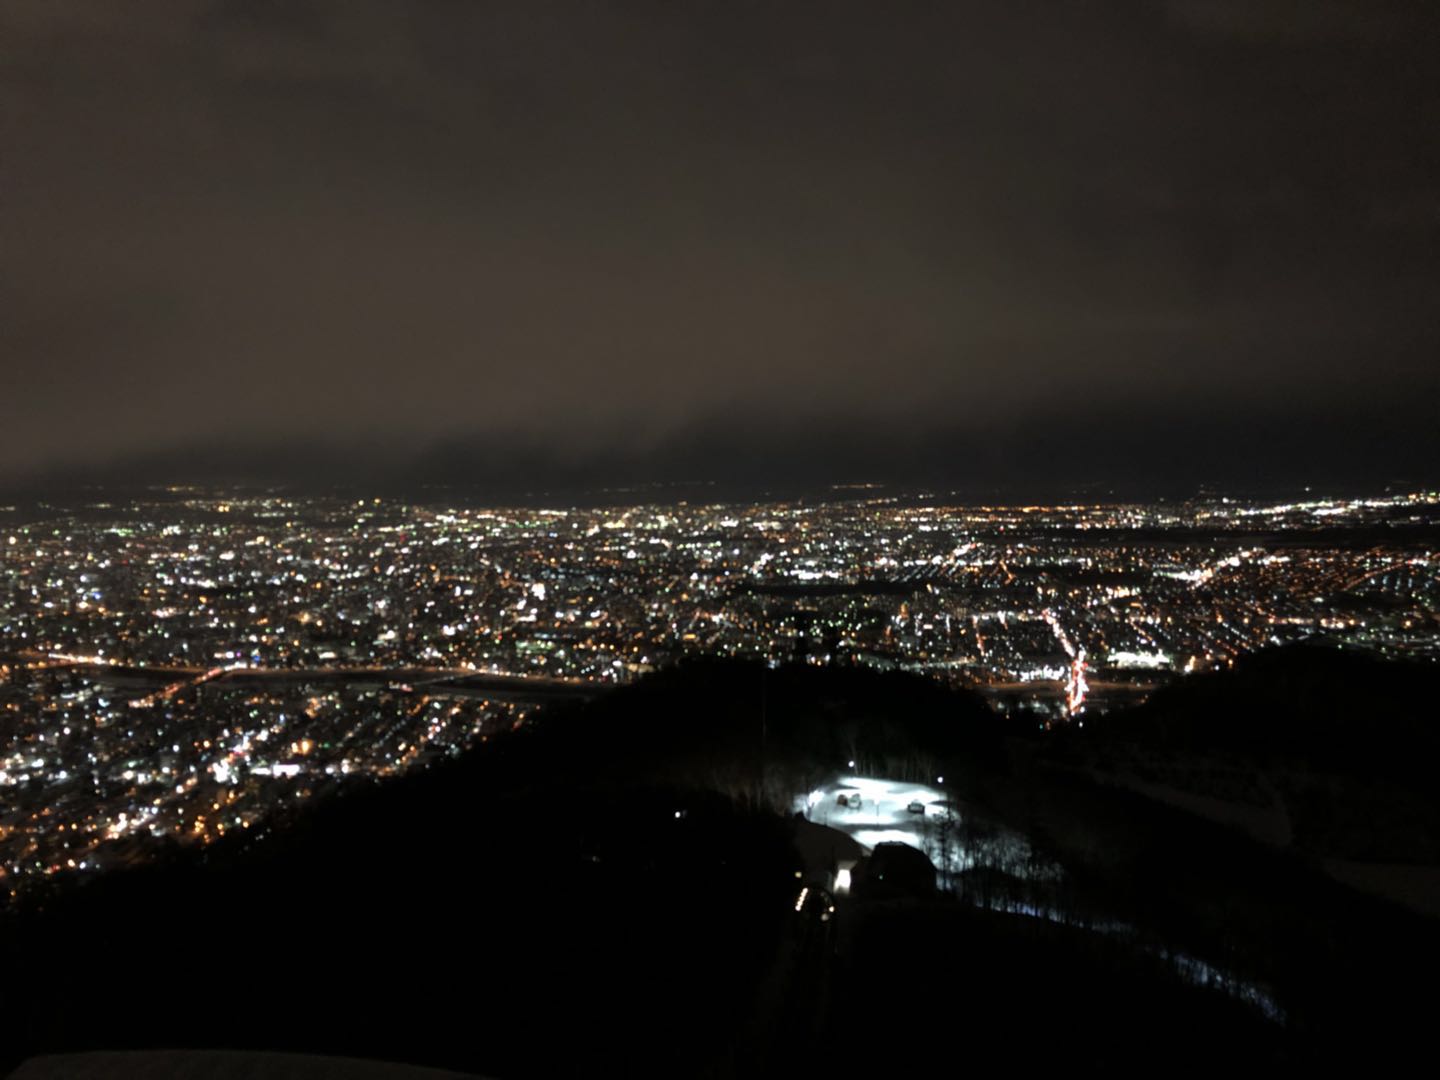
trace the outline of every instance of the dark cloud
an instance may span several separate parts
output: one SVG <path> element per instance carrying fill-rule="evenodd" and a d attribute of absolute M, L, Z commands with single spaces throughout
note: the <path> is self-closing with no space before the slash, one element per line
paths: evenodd
<path fill-rule="evenodd" d="M 1255 39 L 1314 41 L 1331 40 L 1351 44 L 1369 42 L 1393 42 L 1410 34 L 1434 32 L 1429 5 L 1422 0 L 1167 0 L 1165 8 L 1180 24 L 1199 31 Z"/>
<path fill-rule="evenodd" d="M 1196 0 L 1110 4 L 613 3 L 154 0 L 143 5 L 15 0 L 0 8 L 0 342 L 11 379 L 0 401 L 0 473 L 144 462 L 171 469 L 174 448 L 225 447 L 224 457 L 286 461 L 285 447 L 368 448 L 373 461 L 473 462 L 477 447 L 528 446 L 511 470 L 629 469 L 686 455 L 687 470 L 725 472 L 745 437 L 783 457 L 814 443 L 918 475 L 948 447 L 1007 446 L 1039 472 L 1050 431 L 1074 433 L 1064 454 L 1098 472 L 1139 455 L 1190 460 L 1235 432 L 1230 415 L 1261 416 L 1287 439 L 1251 441 L 1256 467 L 1295 472 L 1296 447 L 1341 439 L 1376 477 L 1434 470 L 1440 445 L 1416 411 L 1440 389 L 1433 358 L 1440 341 L 1440 102 L 1431 57 L 1437 18 L 1423 4 Z"/>

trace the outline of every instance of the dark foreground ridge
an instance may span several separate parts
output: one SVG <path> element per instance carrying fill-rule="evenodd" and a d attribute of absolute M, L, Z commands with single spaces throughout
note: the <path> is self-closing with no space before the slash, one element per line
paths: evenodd
<path fill-rule="evenodd" d="M 1161 701 L 1080 743 L 1018 735 L 977 699 L 907 675 L 705 661 L 676 668 L 595 701 L 553 706 L 541 722 L 431 771 L 332 798 L 261 843 L 227 842 L 100 881 L 5 921 L 2 942 L 8 969 L 4 1066 L 41 1052 L 169 1047 L 320 1053 L 407 1062 L 486 1075 L 774 1075 L 834 1062 L 853 1070 L 948 1068 L 1022 1061 L 1029 1067 L 1138 1067 L 1398 1056 L 1425 1031 L 1425 1010 L 1393 976 L 1400 959 L 1427 971 L 1440 956 L 1435 922 L 1337 883 L 1306 851 L 1268 844 L 1096 774 L 1089 756 L 1173 740 L 1164 725 L 1189 707 Z M 811 880 L 788 799 L 848 769 L 928 781 L 941 769 L 970 821 L 1024 832 L 1041 862 L 1065 871 L 1024 902 L 1004 875 L 960 875 L 957 898 L 917 891 L 838 899 L 833 923 L 796 910 L 797 887 Z M 1273 688 L 1306 684 L 1309 657 L 1275 656 L 1214 691 L 1204 682 L 1185 688 L 1218 710 L 1233 704 L 1228 686 L 1257 701 Z M 1278 1004 L 1274 1014 L 1177 976 L 1177 957 L 1234 972 Z M 1410 686 L 1395 669 L 1380 667 L 1381 686 Z"/>

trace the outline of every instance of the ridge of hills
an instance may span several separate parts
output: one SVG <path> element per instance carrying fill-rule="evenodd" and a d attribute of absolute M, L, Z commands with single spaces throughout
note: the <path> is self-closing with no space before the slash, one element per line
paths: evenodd
<path fill-rule="evenodd" d="M 1037 1061 L 1143 1065 L 1185 1043 L 1189 1059 L 1364 1057 L 1369 1037 L 1397 1046 L 1423 1030 L 1423 1011 L 1398 983 L 1376 985 L 1401 954 L 1420 964 L 1440 957 L 1438 924 L 1328 880 L 1302 852 L 1274 848 L 1089 774 L 1084 757 L 1130 746 L 1251 754 L 1267 763 L 1364 762 L 1311 751 L 1233 720 L 1212 737 L 1191 719 L 1242 695 L 1259 704 L 1252 714 L 1286 732 L 1312 707 L 1328 740 L 1358 737 L 1335 688 L 1376 673 L 1395 698 L 1389 754 L 1414 753 L 1429 734 L 1406 702 L 1424 674 L 1292 651 L 1157 694 L 1151 706 L 1055 739 L 1002 721 L 977 696 L 899 673 L 710 661 L 680 665 L 588 703 L 556 706 L 527 727 L 425 772 L 354 789 L 296 814 L 262 840 L 228 840 L 99 881 L 0 922 L 0 951 L 25 977 L 3 993 L 12 1024 L 0 1065 L 37 1053 L 98 1048 L 213 1047 L 341 1054 L 412 1062 L 502 1076 L 621 1069 L 632 1074 L 736 1075 L 781 1073 L 841 1044 L 855 1065 L 936 1064 L 1024 1047 Z M 788 968 L 777 960 L 797 947 L 791 911 L 799 865 L 787 817 L 792 796 L 843 771 L 852 759 L 861 771 L 928 778 L 941 767 L 965 812 L 1021 830 L 1067 873 L 1046 899 L 1082 916 L 1071 926 L 939 900 L 841 909 L 849 946 Z M 1285 1027 L 1264 1022 L 1228 998 L 1181 984 L 1154 957 L 1205 956 L 1272 990 L 1289 1016 Z M 1124 943 L 1083 930 L 1101 910 L 1135 928 Z M 986 1034 L 973 1046 L 928 1036 L 957 1023 Z M 1028 1045 L 1038 1024 L 1055 1037 L 1043 1047 Z M 794 998 L 813 1002 L 796 1023 Z M 1063 1009 L 1045 987 L 1066 987 Z"/>

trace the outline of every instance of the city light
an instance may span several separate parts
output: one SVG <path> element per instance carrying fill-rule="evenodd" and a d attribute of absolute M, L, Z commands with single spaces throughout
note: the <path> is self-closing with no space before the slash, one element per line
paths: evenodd
<path fill-rule="evenodd" d="M 205 843 L 350 781 L 417 770 L 517 727 L 545 701 L 600 692 L 693 655 L 908 671 L 980 692 L 1001 713 L 1042 730 L 1138 702 L 1170 679 L 1229 665 L 1247 651 L 1316 639 L 1391 657 L 1440 660 L 1434 613 L 1440 593 L 1440 558 L 1413 526 L 1440 519 L 1440 494 L 1423 492 L 1359 500 L 998 507 L 947 506 L 867 493 L 861 501 L 542 510 L 450 507 L 228 493 L 59 509 L 42 521 L 6 523 L 0 558 L 10 590 L 0 596 L 0 777 L 14 810 L 0 842 L 0 868 L 18 888 L 32 875 L 91 872 L 144 858 L 148 841 L 165 836 Z M 853 789 L 868 843 L 912 825 L 875 819 L 886 794 L 865 784 Z M 801 798 L 808 813 L 830 812 L 823 789 Z M 1344 542 L 1347 527 L 1367 542 Z"/>

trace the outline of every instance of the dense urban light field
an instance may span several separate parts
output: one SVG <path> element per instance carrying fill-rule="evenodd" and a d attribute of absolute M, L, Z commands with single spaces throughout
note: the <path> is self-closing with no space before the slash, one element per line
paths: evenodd
<path fill-rule="evenodd" d="M 615 509 L 492 509 L 171 489 L 124 501 L 0 508 L 0 706 L 5 712 L 0 772 L 9 807 L 0 825 L 0 861 L 12 894 L 27 880 L 129 862 L 159 838 L 205 841 L 260 825 L 272 814 L 351 775 L 391 775 L 518 725 L 533 707 L 559 695 L 585 695 L 692 654 L 906 669 L 979 689 L 1002 711 L 1045 728 L 1136 700 L 1173 675 L 1223 665 L 1245 651 L 1316 637 L 1394 657 L 1440 659 L 1439 493 L 1279 503 L 1208 499 L 1179 503 L 1006 508 L 947 506 L 929 497 Z"/>

